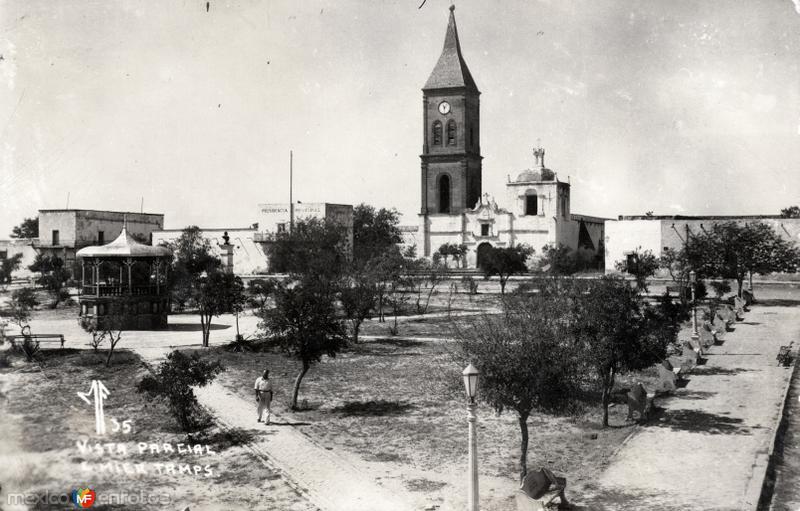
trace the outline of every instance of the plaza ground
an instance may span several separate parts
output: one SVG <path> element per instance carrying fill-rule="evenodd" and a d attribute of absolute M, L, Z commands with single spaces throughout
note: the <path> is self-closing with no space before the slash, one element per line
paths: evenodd
<path fill-rule="evenodd" d="M 232 317 L 215 318 L 211 338 L 212 348 L 200 350 L 207 357 L 220 359 L 228 368 L 213 387 L 200 392 L 201 399 L 230 425 L 251 433 L 256 449 L 242 455 L 268 458 L 279 441 L 302 447 L 308 456 L 326 452 L 331 464 L 345 466 L 374 489 L 413 504 L 413 508 L 460 509 L 463 505 L 466 458 L 466 420 L 461 385 L 446 339 L 450 334 L 447 317 L 441 311 L 447 300 L 440 295 L 434 301 L 435 314 L 401 320 L 399 337 L 386 336 L 386 323 L 368 322 L 363 328 L 363 343 L 312 368 L 301 387 L 302 412 L 289 412 L 286 405 L 297 366 L 276 352 L 232 353 L 219 348 L 233 337 Z M 568 493 L 582 509 L 692 508 L 699 501 L 705 509 L 733 509 L 731 503 L 747 490 L 722 492 L 693 487 L 685 473 L 716 472 L 714 486 L 740 487 L 754 471 L 744 459 L 761 451 L 763 440 L 769 436 L 782 375 L 789 374 L 774 364 L 775 346 L 797 338 L 800 315 L 790 300 L 794 293 L 781 291 L 761 296 L 765 306 L 756 306 L 719 347 L 714 347 L 707 362 L 674 397 L 657 403 L 662 409 L 654 421 L 638 427 L 624 421 L 626 406 L 612 406 L 611 428 L 599 429 L 599 408 L 589 403 L 570 417 L 533 416 L 529 421 L 531 440 L 528 459 L 529 467 L 546 466 L 569 477 Z M 479 425 L 482 509 L 514 510 L 512 497 L 517 485 L 519 431 L 514 416 L 507 413 L 498 416 L 482 405 Z M 121 347 L 132 348 L 145 359 L 155 363 L 173 348 L 199 349 L 199 320 L 193 315 L 170 316 L 171 330 L 160 332 L 125 332 Z M 312 507 L 323 488 L 324 462 L 295 477 L 287 467 L 277 463 L 269 469 L 276 487 L 285 484 L 285 495 L 297 505 Z M 276 388 L 276 420 L 283 425 L 268 427 L 255 423 L 251 381 L 266 364 L 272 369 Z M 77 326 L 74 311 L 37 313 L 34 330 L 41 333 L 64 332 L 72 346 L 79 347 L 88 338 Z M 486 294 L 471 298 L 460 294 L 455 307 L 464 316 L 491 308 Z M 217 502 L 204 493 L 203 481 L 181 481 L 181 488 L 191 488 L 188 503 Z M 722 460 L 704 452 L 721 453 L 732 441 L 741 446 L 736 458 Z M 257 319 L 247 315 L 239 321 L 244 334 L 254 333 Z M 621 382 L 621 387 L 636 379 L 652 382 L 653 374 L 644 372 Z M 260 486 L 245 482 L 237 486 L 257 495 Z M 302 489 L 303 479 L 322 488 Z M 264 504 L 253 509 L 285 509 Z M 192 509 L 214 509 L 213 505 L 204 504 Z M 299 483 L 300 495 L 291 490 Z"/>

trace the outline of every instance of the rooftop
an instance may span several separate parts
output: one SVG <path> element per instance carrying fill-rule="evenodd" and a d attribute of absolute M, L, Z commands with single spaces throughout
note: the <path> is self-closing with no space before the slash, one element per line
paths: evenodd
<path fill-rule="evenodd" d="M 779 215 L 710 215 L 706 216 L 668 215 L 619 215 L 617 220 L 732 220 L 755 220 L 778 219 L 788 219 Z"/>
<path fill-rule="evenodd" d="M 118 237 L 113 241 L 107 244 L 100 246 L 88 246 L 77 251 L 76 256 L 80 258 L 88 257 L 99 258 L 131 257 L 135 258 L 154 257 L 169 257 L 173 254 L 171 250 L 162 246 L 153 246 L 144 244 L 137 241 L 129 234 L 126 227 L 123 227 L 122 231 Z"/>

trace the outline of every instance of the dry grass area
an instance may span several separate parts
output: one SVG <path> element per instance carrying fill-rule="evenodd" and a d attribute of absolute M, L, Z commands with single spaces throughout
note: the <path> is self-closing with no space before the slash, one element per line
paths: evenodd
<path fill-rule="evenodd" d="M 455 361 L 446 342 L 386 338 L 373 341 L 365 341 L 332 359 L 326 359 L 314 366 L 303 381 L 300 394 L 303 411 L 289 412 L 288 403 L 298 364 L 277 352 L 233 353 L 220 349 L 203 352 L 208 357 L 221 360 L 228 370 L 220 376 L 220 381 L 246 399 L 252 399 L 252 383 L 264 367 L 270 368 L 275 390 L 274 408 L 277 413 L 301 424 L 299 429 L 321 445 L 357 457 L 373 470 L 387 471 L 389 478 L 400 478 L 407 490 L 445 495 L 462 491 L 463 471 L 466 466 L 466 413 L 459 366 Z M 528 456 L 529 467 L 546 466 L 567 476 L 573 490 L 579 496 L 582 485 L 590 485 L 633 428 L 624 422 L 628 407 L 618 405 L 611 408 L 611 428 L 603 429 L 599 426 L 601 415 L 598 403 L 589 397 L 582 410 L 570 417 L 533 416 L 529 419 L 530 441 Z M 510 496 L 515 488 L 518 471 L 520 432 L 515 416 L 507 412 L 499 416 L 482 404 L 479 409 L 480 466 L 483 479 L 508 481 L 495 494 L 483 492 L 482 508 L 495 510 L 514 509 Z M 655 375 L 637 374 L 636 379 L 650 380 Z"/>
<path fill-rule="evenodd" d="M 182 509 L 186 506 L 196 509 L 313 509 L 275 473 L 262 463 L 243 445 L 253 433 L 246 431 L 224 432 L 213 426 L 190 437 L 179 430 L 164 404 L 147 401 L 133 389 L 147 370 L 136 355 L 123 351 L 116 355 L 112 367 L 105 367 L 103 354 L 55 350 L 42 353 L 39 363 L 27 363 L 13 356 L 11 366 L 0 369 L 0 473 L 2 509 L 26 509 L 6 505 L 8 493 L 63 496 L 75 488 L 89 486 L 97 492 L 98 499 L 122 492 L 166 497 L 170 502 L 96 505 L 94 509 Z M 93 408 L 78 398 L 77 392 L 87 392 L 93 379 L 101 380 L 110 392 L 105 408 L 108 432 L 103 438 L 95 433 Z M 178 442 L 211 446 L 213 454 L 139 453 L 138 442 L 150 444 L 170 443 L 176 450 Z M 123 444 L 124 454 L 115 447 L 112 453 L 81 452 L 77 441 Z M 131 434 L 112 433 L 112 419 L 133 421 Z M 65 509 L 72 506 L 40 505 L 31 509 Z M 135 464 L 143 465 L 145 473 L 136 473 Z M 167 463 L 175 464 L 175 473 L 168 473 Z M 234 487 L 247 487 L 249 491 L 229 491 Z M 182 466 L 190 466 L 191 473 L 180 472 Z M 194 466 L 203 467 L 199 473 L 194 473 Z M 125 463 L 132 473 L 125 473 Z"/>

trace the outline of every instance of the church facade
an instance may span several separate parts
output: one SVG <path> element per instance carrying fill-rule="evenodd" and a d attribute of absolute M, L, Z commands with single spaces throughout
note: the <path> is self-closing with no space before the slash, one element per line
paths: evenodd
<path fill-rule="evenodd" d="M 420 254 L 430 258 L 444 243 L 464 244 L 468 250 L 466 261 L 468 267 L 477 268 L 488 247 L 504 247 L 520 244 L 531 246 L 539 255 L 544 245 L 562 245 L 575 250 L 581 248 L 603 256 L 604 219 L 571 213 L 570 184 L 559 180 L 556 174 L 544 165 L 545 150 L 540 147 L 534 149 L 535 166 L 515 174 L 516 178 L 507 182 L 505 201 L 502 206 L 482 190 L 482 160 L 480 142 L 480 93 L 462 54 L 452 5 L 443 50 L 423 89 L 423 148 L 421 156 L 421 203 L 418 226 L 403 227 L 405 243 L 416 245 Z"/>

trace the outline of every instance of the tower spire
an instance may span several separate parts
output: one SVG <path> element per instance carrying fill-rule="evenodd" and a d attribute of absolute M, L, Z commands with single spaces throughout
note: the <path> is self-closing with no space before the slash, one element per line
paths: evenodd
<path fill-rule="evenodd" d="M 449 10 L 449 19 L 442 52 L 434 69 L 422 90 L 451 87 L 465 87 L 474 92 L 478 92 L 478 88 L 473 79 L 462 54 L 454 13 L 455 5 L 450 5 Z"/>

